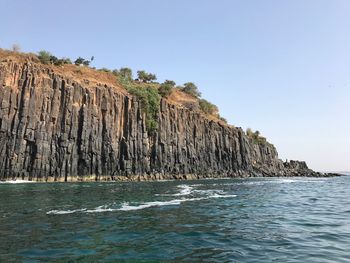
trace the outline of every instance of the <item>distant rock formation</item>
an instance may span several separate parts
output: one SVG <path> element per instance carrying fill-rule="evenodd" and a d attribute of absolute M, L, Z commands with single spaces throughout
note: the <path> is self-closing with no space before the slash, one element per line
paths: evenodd
<path fill-rule="evenodd" d="M 253 142 L 242 129 L 228 126 L 206 118 L 199 112 L 176 106 L 163 98 L 159 109 L 158 130 L 150 137 L 146 130 L 144 114 L 140 106 L 140 102 L 125 92 L 121 92 L 120 88 L 86 80 L 81 81 L 57 72 L 51 67 L 36 63 L 25 61 L 19 62 L 6 59 L 0 62 L 0 180 L 13 180 L 18 179 L 42 181 L 126 180 L 181 179 L 232 177 L 281 176 L 326 176 L 310 170 L 304 162 L 291 161 L 284 163 L 279 159 L 275 147 L 270 143 L 261 144 Z"/>

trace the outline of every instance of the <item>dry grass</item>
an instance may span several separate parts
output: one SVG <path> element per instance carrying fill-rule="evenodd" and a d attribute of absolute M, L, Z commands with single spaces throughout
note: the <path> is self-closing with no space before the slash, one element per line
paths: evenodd
<path fill-rule="evenodd" d="M 198 108 L 198 99 L 176 88 L 175 87 L 173 91 L 171 94 L 168 98 L 169 102 L 170 102 L 176 105 L 181 106 L 191 104 L 196 105 Z"/>
<path fill-rule="evenodd" d="M 30 53 L 25 53 L 17 52 L 1 49 L 0 50 L 0 61 L 15 61 L 24 63 L 25 62 L 29 61 L 33 62 L 38 63 L 40 62 L 36 54 Z"/>
<path fill-rule="evenodd" d="M 83 66 L 77 66 L 73 64 L 66 64 L 61 66 L 49 65 L 45 65 L 41 63 L 36 54 L 30 53 L 15 52 L 7 50 L 0 49 L 0 62 L 7 62 L 11 61 L 21 63 L 31 62 L 39 66 L 51 69 L 56 74 L 66 78 L 74 79 L 74 81 L 82 84 L 91 86 L 96 85 L 106 85 L 114 88 L 125 95 L 129 93 L 119 84 L 115 75 L 111 72 L 102 71 Z M 173 92 L 167 99 L 168 102 L 179 107 L 190 108 L 197 110 L 199 109 L 198 99 L 178 89 L 174 88 Z M 211 115 L 201 114 L 205 117 L 209 119 L 220 123 L 224 125 L 228 125 L 221 120 L 215 115 Z M 156 83 L 146 83 L 138 82 L 137 85 L 141 87 L 150 87 L 159 88 L 160 84 Z"/>
<path fill-rule="evenodd" d="M 45 65 L 41 63 L 36 54 L 28 53 L 24 53 L 16 52 L 5 50 L 0 49 L 0 62 L 5 62 L 11 61 L 21 63 L 30 62 L 52 70 L 55 74 L 60 75 L 66 78 L 70 78 L 79 83 L 84 84 L 89 83 L 89 85 L 99 84 L 111 86 L 115 88 L 119 91 L 125 94 L 127 93 L 126 90 L 119 85 L 116 77 L 110 72 L 99 71 L 88 67 L 82 66 L 77 66 L 73 64 L 66 64 L 61 66 L 49 65 Z"/>

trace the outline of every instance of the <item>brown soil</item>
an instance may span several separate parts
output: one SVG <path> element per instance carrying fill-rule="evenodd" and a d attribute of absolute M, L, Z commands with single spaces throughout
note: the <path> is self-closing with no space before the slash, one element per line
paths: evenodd
<path fill-rule="evenodd" d="M 73 79 L 77 82 L 83 84 L 89 83 L 90 86 L 96 84 L 101 85 L 105 85 L 113 87 L 124 94 L 129 94 L 118 82 L 116 77 L 110 72 L 106 72 L 83 66 L 79 66 L 72 64 L 66 64 L 61 66 L 49 65 L 45 65 L 41 63 L 36 54 L 31 53 L 27 53 L 15 52 L 7 50 L 0 49 L 0 62 L 11 61 L 21 63 L 29 62 L 37 64 L 45 67 L 51 69 L 55 73 L 64 77 Z M 175 105 L 179 107 L 192 108 L 198 109 L 199 105 L 198 103 L 198 99 L 178 89 L 174 89 L 171 95 L 167 98 L 168 102 Z M 224 125 L 228 125 L 221 120 L 217 116 L 211 115 L 207 115 L 201 114 L 205 117 L 209 119 L 220 123 Z M 160 85 L 155 83 L 146 85 L 153 85 L 156 89 Z M 140 83 L 140 86 L 147 84 Z"/>
<path fill-rule="evenodd" d="M 84 84 L 89 83 L 92 85 L 95 84 L 106 85 L 114 87 L 119 91 L 127 94 L 126 90 L 119 85 L 116 78 L 112 73 L 108 72 L 101 71 L 87 67 L 83 66 L 79 66 L 72 64 L 66 64 L 61 66 L 49 65 L 45 65 L 41 63 L 36 54 L 28 53 L 22 53 L 9 51 L 0 49 L 0 62 L 5 61 L 11 61 L 21 63 L 29 62 L 39 64 L 45 67 L 51 69 L 55 73 L 64 77 L 74 79 L 76 82 Z"/>

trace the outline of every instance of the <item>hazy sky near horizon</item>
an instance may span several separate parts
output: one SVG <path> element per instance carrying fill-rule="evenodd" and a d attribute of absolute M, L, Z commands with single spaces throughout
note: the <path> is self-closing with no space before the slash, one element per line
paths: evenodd
<path fill-rule="evenodd" d="M 257 129 L 275 145 L 281 158 L 305 160 L 311 168 L 321 171 L 333 171 L 350 170 L 350 0 L 242 0 L 238 1 L 230 0 L 156 0 L 100 1 L 78 0 L 72 1 L 22 0 L 0 0 L 2 12 L 0 18 L 0 48 L 11 48 L 12 43 L 18 43 L 24 51 L 36 52 L 42 49 L 48 50 L 57 56 L 65 56 L 74 59 L 78 56 L 89 58 L 96 56 L 92 66 L 114 69 L 127 66 L 135 70 L 143 69 L 156 74 L 159 80 L 171 79 L 180 84 L 191 81 L 198 85 L 204 98 L 218 105 L 222 116 L 237 127 Z"/>

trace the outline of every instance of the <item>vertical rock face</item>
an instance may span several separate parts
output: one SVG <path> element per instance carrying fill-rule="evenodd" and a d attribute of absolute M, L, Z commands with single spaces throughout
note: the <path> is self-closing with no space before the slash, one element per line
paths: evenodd
<path fill-rule="evenodd" d="M 284 163 L 278 159 L 276 149 L 270 144 L 254 144 L 240 128 L 228 127 L 207 119 L 197 112 L 177 107 L 162 99 L 159 111 L 159 127 L 157 132 L 150 137 L 146 131 L 145 117 L 137 100 L 114 87 L 87 81 L 77 81 L 57 74 L 51 69 L 39 64 L 7 62 L 0 62 L 0 180 L 21 179 L 51 181 L 89 180 L 130 178 L 137 179 L 190 178 L 236 176 L 280 176 L 292 174 L 297 175 L 301 170 L 308 171 L 306 164 L 294 163 Z"/>

